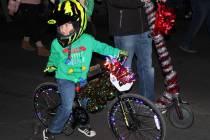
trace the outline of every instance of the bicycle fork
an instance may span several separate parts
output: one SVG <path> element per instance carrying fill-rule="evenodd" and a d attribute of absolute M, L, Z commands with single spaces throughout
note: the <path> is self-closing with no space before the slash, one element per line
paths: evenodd
<path fill-rule="evenodd" d="M 126 100 L 124 105 L 123 102 L 121 98 L 119 96 L 118 98 L 120 102 L 120 106 L 123 116 L 125 123 L 128 129 L 129 128 L 131 127 L 129 123 L 128 116 L 128 114 L 132 113 L 133 113 L 133 109 L 132 111 L 130 104 L 129 103 L 128 104 Z M 126 111 L 126 107 L 128 111 L 127 113 Z M 132 118 L 132 114 L 131 115 Z"/>
<path fill-rule="evenodd" d="M 174 101 L 175 103 L 175 108 L 177 115 L 180 120 L 183 120 L 184 119 L 183 112 L 182 113 L 181 107 L 180 107 L 182 102 L 180 97 L 175 97 Z"/>
<path fill-rule="evenodd" d="M 126 113 L 124 106 L 122 102 L 122 100 L 120 100 L 120 107 L 123 114 L 123 116 L 125 123 L 127 127 L 131 127 L 129 125 L 127 114 L 129 113 Z"/>

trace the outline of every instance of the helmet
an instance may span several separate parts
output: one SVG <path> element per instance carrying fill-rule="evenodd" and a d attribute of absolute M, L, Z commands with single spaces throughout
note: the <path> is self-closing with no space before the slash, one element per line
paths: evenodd
<path fill-rule="evenodd" d="M 48 22 L 48 24 L 52 24 L 57 26 L 58 27 L 65 23 L 70 22 L 72 23 L 75 30 L 76 31 L 72 34 L 67 35 L 69 36 L 64 36 L 58 33 L 58 38 L 62 40 L 63 39 L 69 39 L 68 44 L 72 43 L 80 37 L 86 28 L 87 24 L 87 16 L 85 10 L 81 4 L 76 0 L 64 0 L 60 2 L 55 4 L 49 19 Z"/>

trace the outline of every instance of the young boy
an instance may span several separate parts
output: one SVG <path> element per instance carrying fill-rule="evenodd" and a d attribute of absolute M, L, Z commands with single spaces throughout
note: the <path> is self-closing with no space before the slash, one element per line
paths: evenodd
<path fill-rule="evenodd" d="M 55 5 L 53 14 L 53 18 L 48 21 L 49 24 L 56 24 L 58 37 L 53 40 L 51 46 L 51 52 L 45 72 L 50 72 L 55 71 L 55 77 L 57 81 L 58 88 L 61 98 L 61 104 L 58 108 L 56 114 L 50 123 L 47 129 L 43 129 L 43 140 L 48 140 L 55 139 L 54 135 L 61 133 L 64 126 L 70 115 L 72 111 L 72 105 L 74 100 L 75 94 L 75 83 L 77 83 L 86 80 L 92 56 L 92 52 L 96 52 L 103 55 L 110 55 L 114 57 L 117 57 L 124 54 L 125 52 L 101 42 L 97 41 L 90 35 L 86 34 L 82 34 L 86 26 L 87 18 L 84 9 L 78 1 L 74 0 L 66 0 Z M 89 137 L 92 137 L 96 135 L 96 132 L 85 126 L 78 127 L 78 131 L 84 134 Z"/>

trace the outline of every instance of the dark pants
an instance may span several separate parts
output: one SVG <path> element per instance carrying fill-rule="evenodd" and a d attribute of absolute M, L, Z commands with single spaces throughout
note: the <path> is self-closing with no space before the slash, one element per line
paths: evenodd
<path fill-rule="evenodd" d="M 192 12 L 191 5 L 191 0 L 183 0 L 183 6 L 184 14 L 188 14 L 191 10 Z"/>
<path fill-rule="evenodd" d="M 192 16 L 192 20 L 190 24 L 189 28 L 186 33 L 183 39 L 182 45 L 187 48 L 190 48 L 192 45 L 192 41 L 195 36 L 200 29 L 204 22 L 206 23 L 208 30 L 209 34 L 210 32 L 210 1 L 208 0 L 191 0 L 191 5 L 193 13 Z"/>
<path fill-rule="evenodd" d="M 20 6 L 16 17 L 18 22 L 21 24 L 21 30 L 22 36 L 27 36 L 31 38 L 34 42 L 39 41 L 41 40 L 44 34 L 46 27 L 45 29 L 45 25 L 46 25 L 44 21 L 41 17 L 42 11 L 42 5 L 40 4 L 36 5 L 32 4 L 21 4 Z"/>

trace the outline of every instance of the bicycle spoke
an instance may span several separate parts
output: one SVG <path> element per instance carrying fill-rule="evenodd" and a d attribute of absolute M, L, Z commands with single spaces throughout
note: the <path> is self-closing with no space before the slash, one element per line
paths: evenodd
<path fill-rule="evenodd" d="M 47 126 L 50 119 L 55 115 L 56 109 L 59 105 L 60 103 L 59 99 L 59 94 L 57 92 L 57 86 L 53 84 L 42 84 L 44 85 L 40 85 L 35 92 L 34 105 L 36 113 L 36 114 L 39 120 L 46 126 Z"/>
<path fill-rule="evenodd" d="M 120 106 L 118 101 L 117 103 L 113 105 L 112 109 L 112 113 L 111 115 L 114 119 L 114 123 L 111 124 L 113 129 L 118 137 L 122 140 L 126 139 L 127 140 L 160 140 L 162 137 L 162 131 L 161 127 L 160 122 L 156 114 L 157 112 L 148 104 L 144 101 L 143 100 L 130 97 L 126 97 L 128 98 L 123 98 L 122 102 L 123 104 L 123 108 L 125 112 L 127 119 L 128 123 L 128 127 L 125 123 L 124 116 Z"/>

